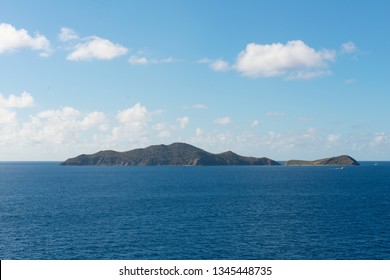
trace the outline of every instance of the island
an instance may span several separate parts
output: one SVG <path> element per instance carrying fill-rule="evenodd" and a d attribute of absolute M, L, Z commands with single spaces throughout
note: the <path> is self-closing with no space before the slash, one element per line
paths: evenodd
<path fill-rule="evenodd" d="M 153 145 L 146 148 L 142 148 L 121 152 L 110 150 L 102 151 L 92 154 L 83 154 L 66 160 L 60 165 L 93 166 L 99 165 L 104 166 L 215 166 L 238 165 L 271 165 L 273 166 L 282 165 L 278 162 L 266 157 L 260 157 L 262 158 L 243 156 L 239 155 L 231 151 L 215 154 L 206 151 L 186 143 L 175 143 L 168 145 Z M 358 161 L 347 155 L 338 156 L 310 161 L 302 160 L 289 160 L 283 163 L 284 166 L 338 166 L 359 165 Z"/>
<path fill-rule="evenodd" d="M 204 166 L 247 165 L 280 165 L 280 163 L 271 159 L 264 157 L 260 158 L 241 156 L 230 151 L 218 154 L 214 154 L 185 143 L 175 143 L 168 145 L 153 145 L 146 148 L 136 149 L 124 152 L 119 152 L 110 150 L 98 152 L 94 154 L 83 154 L 73 158 L 70 158 L 60 164 L 63 165 L 77 165 L 81 166 L 86 165 L 123 166 Z"/>
<path fill-rule="evenodd" d="M 338 166 L 359 165 L 359 164 L 356 160 L 351 157 L 347 155 L 343 155 L 339 156 L 310 161 L 300 160 L 290 160 L 286 161 L 283 165 L 290 166 L 323 166 L 327 165 Z"/>

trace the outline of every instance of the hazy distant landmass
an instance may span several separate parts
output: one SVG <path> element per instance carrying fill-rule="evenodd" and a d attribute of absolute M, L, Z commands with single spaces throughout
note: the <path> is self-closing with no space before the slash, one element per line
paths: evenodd
<path fill-rule="evenodd" d="M 124 166 L 195 166 L 200 165 L 207 166 L 230 165 L 281 165 L 277 161 L 264 157 L 261 158 L 241 156 L 230 151 L 218 154 L 214 154 L 188 144 L 182 143 L 174 143 L 170 145 L 155 145 L 141 149 L 136 149 L 124 152 L 108 151 L 101 151 L 97 153 L 88 155 L 84 154 L 76 157 L 68 159 L 60 164 L 65 165 L 101 165 Z"/>
<path fill-rule="evenodd" d="M 298 160 L 290 160 L 285 162 L 284 165 L 289 165 L 287 166 L 296 165 L 306 165 L 304 166 L 311 165 L 319 166 L 326 165 L 344 166 L 351 165 L 359 165 L 359 164 L 356 160 L 351 157 L 347 155 L 341 155 L 341 156 L 326 158 L 312 161 Z"/>

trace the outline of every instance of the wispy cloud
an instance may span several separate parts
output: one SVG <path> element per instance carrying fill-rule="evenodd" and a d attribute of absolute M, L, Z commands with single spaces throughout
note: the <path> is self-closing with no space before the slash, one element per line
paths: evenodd
<path fill-rule="evenodd" d="M 353 53 L 357 51 L 357 48 L 354 42 L 350 41 L 348 42 L 346 42 L 341 45 L 341 52 L 347 54 Z"/>
<path fill-rule="evenodd" d="M 292 72 L 285 77 L 286 80 L 309 80 L 320 77 L 327 76 L 332 74 L 332 71 L 328 70 L 315 70 L 313 71 L 302 71 Z"/>
<path fill-rule="evenodd" d="M 58 39 L 63 42 L 71 41 L 79 39 L 79 35 L 73 30 L 69 28 L 66 27 L 62 27 L 58 36 Z"/>
<path fill-rule="evenodd" d="M 129 58 L 128 62 L 133 65 L 148 65 L 152 64 L 171 63 L 175 62 L 180 61 L 172 57 L 169 57 L 161 59 L 155 59 L 147 58 L 146 56 L 138 55 L 134 55 Z"/>
<path fill-rule="evenodd" d="M 131 56 L 128 61 L 130 64 L 135 65 L 145 65 L 149 64 L 149 62 L 147 58 L 143 56 Z"/>
<path fill-rule="evenodd" d="M 230 70 L 231 68 L 231 67 L 228 62 L 223 59 L 219 59 L 213 60 L 207 58 L 203 58 L 197 61 L 197 62 L 201 64 L 207 64 L 213 71 L 220 72 L 225 72 Z"/>
<path fill-rule="evenodd" d="M 40 56 L 45 57 L 49 56 L 52 52 L 52 48 L 49 40 L 44 36 L 38 33 L 33 36 L 30 35 L 27 30 L 23 29 L 17 29 L 10 24 L 4 23 L 0 23 L 0 54 L 5 53 L 11 53 L 24 48 L 30 49 L 36 51 L 38 51 Z"/>
<path fill-rule="evenodd" d="M 217 59 L 209 64 L 211 69 L 218 72 L 224 72 L 230 70 L 230 67 L 227 61 L 221 59 Z"/>

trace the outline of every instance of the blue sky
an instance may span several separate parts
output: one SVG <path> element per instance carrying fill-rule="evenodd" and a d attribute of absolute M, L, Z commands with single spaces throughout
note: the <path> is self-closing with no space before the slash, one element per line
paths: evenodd
<path fill-rule="evenodd" d="M 60 160 L 83 153 L 91 153 L 107 149 L 122 151 L 161 143 L 186 142 L 215 153 L 230 150 L 243 155 L 266 156 L 277 160 L 298 159 L 313 159 L 347 153 L 359 160 L 390 160 L 389 94 L 390 86 L 388 75 L 390 40 L 388 35 L 390 4 L 386 1 L 237 1 L 147 1 L 22 1 L 0 1 L 0 160 Z"/>

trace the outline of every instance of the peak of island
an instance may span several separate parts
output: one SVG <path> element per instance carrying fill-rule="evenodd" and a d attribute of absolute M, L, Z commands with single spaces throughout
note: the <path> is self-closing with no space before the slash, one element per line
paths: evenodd
<path fill-rule="evenodd" d="M 206 151 L 186 143 L 174 143 L 169 145 L 153 145 L 146 148 L 141 148 L 123 152 L 119 152 L 111 150 L 102 151 L 92 154 L 83 154 L 66 160 L 60 165 L 75 165 L 79 166 L 92 165 L 115 166 L 215 166 L 238 165 L 282 165 L 278 162 L 266 157 L 260 157 L 262 158 L 242 156 L 231 151 L 215 154 Z M 298 161 L 294 160 L 285 162 L 284 165 L 359 165 L 355 160 L 348 156 L 341 156 L 322 160 L 312 161 Z M 347 160 L 346 157 L 352 160 Z"/>

